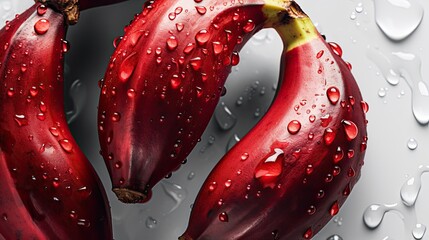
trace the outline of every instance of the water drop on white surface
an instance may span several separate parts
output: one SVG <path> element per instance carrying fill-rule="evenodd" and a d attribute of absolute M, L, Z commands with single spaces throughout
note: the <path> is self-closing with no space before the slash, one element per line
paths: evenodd
<path fill-rule="evenodd" d="M 412 230 L 412 234 L 415 239 L 419 240 L 423 238 L 426 231 L 426 226 L 421 224 L 416 224 L 415 228 Z"/>
<path fill-rule="evenodd" d="M 355 9 L 356 12 L 358 13 L 362 13 L 363 11 L 363 4 L 362 3 L 358 3 L 358 4 Z"/>
<path fill-rule="evenodd" d="M 415 0 L 374 0 L 375 8 L 375 19 L 377 24 L 384 34 L 389 38 L 393 40 L 398 41 L 402 40 L 406 38 L 410 35 L 417 29 L 421 22 L 424 14 L 424 10 L 422 6 Z"/>
<path fill-rule="evenodd" d="M 378 91 L 378 96 L 381 97 L 385 97 L 386 96 L 386 92 L 385 88 L 380 88 Z"/>
<path fill-rule="evenodd" d="M 418 143 L 417 142 L 414 138 L 410 138 L 407 143 L 407 145 L 410 150 L 414 150 L 418 147 Z"/>
<path fill-rule="evenodd" d="M 194 179 L 195 175 L 195 172 L 191 171 L 188 175 L 187 179 L 190 180 Z"/>

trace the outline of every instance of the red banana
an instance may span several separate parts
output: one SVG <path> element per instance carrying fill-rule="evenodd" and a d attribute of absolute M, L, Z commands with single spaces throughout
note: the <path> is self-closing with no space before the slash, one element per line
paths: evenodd
<path fill-rule="evenodd" d="M 263 0 L 240 0 L 228 2 L 221 0 L 187 1 L 171 0 L 147 1 L 141 14 L 137 15 L 131 24 L 125 28 L 125 33 L 110 61 L 102 86 L 99 107 L 99 138 L 103 157 L 109 170 L 114 191 L 121 201 L 131 203 L 147 201 L 153 186 L 163 178 L 179 167 L 199 140 L 210 119 L 219 100 L 225 81 L 233 66 L 238 64 L 239 60 L 238 52 L 250 37 L 264 26 L 268 26 L 271 17 L 267 19 L 262 12 Z"/>
<path fill-rule="evenodd" d="M 193 206 L 188 228 L 180 240 L 210 239 L 311 239 L 338 211 L 359 178 L 366 148 L 367 136 L 365 114 L 369 106 L 363 101 L 358 87 L 348 65 L 341 59 L 342 49 L 334 43 L 327 44 L 309 19 L 296 4 L 292 3 L 276 14 L 281 19 L 273 25 L 281 37 L 285 45 L 282 57 L 280 83 L 277 95 L 269 110 L 260 122 L 233 148 L 227 153 L 210 174 L 201 189 Z M 274 6 L 267 3 L 264 13 Z"/>
<path fill-rule="evenodd" d="M 68 128 L 63 107 L 63 55 L 68 49 L 68 43 L 64 40 L 67 27 L 63 14 L 37 3 L 10 22 L 0 31 L 0 116 L 0 239 L 112 239 L 111 217 L 106 195 L 100 181 L 91 165 L 77 145 Z M 97 1 L 100 5 L 103 1 Z"/>

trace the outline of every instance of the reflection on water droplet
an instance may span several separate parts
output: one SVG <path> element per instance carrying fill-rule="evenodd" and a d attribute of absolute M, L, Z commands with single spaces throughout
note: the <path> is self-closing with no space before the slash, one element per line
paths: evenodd
<path fill-rule="evenodd" d="M 154 218 L 150 216 L 148 216 L 145 223 L 147 228 L 152 229 L 156 227 L 158 223 L 158 221 Z"/>
<path fill-rule="evenodd" d="M 67 98 L 66 101 L 70 101 L 71 102 L 73 106 L 73 110 L 67 111 L 66 114 L 68 124 L 69 124 L 76 120 L 76 119 L 82 111 L 86 103 L 87 93 L 87 87 L 83 84 L 81 80 L 77 79 L 77 80 L 73 82 L 69 90 L 69 97 L 71 98 Z"/>
<path fill-rule="evenodd" d="M 366 226 L 369 228 L 373 229 L 378 227 L 381 223 L 384 217 L 384 215 L 389 209 L 388 207 L 376 204 L 369 206 L 365 211 L 363 216 L 363 220 Z M 396 205 L 397 204 L 393 205 L 396 206 Z"/>
<path fill-rule="evenodd" d="M 410 150 L 414 150 L 418 147 L 418 143 L 417 142 L 414 138 L 410 138 L 407 143 L 407 145 Z"/>
<path fill-rule="evenodd" d="M 418 240 L 422 239 L 426 231 L 426 226 L 421 224 L 416 224 L 416 225 L 412 231 L 412 234 L 414 238 Z"/>
<path fill-rule="evenodd" d="M 237 121 L 237 118 L 225 104 L 226 103 L 222 102 L 221 103 L 217 105 L 215 112 L 215 117 L 216 121 L 221 129 L 226 131 L 232 129 L 235 125 Z"/>
<path fill-rule="evenodd" d="M 185 199 L 187 195 L 187 193 L 183 188 L 182 186 L 168 182 L 169 181 L 162 181 L 161 184 L 162 187 L 167 196 L 168 196 L 173 200 L 175 204 L 174 205 L 165 215 L 167 215 L 171 213 L 176 210 Z"/>
<path fill-rule="evenodd" d="M 188 175 L 187 179 L 190 180 L 194 179 L 195 175 L 195 172 L 191 171 Z"/>
<path fill-rule="evenodd" d="M 402 40 L 406 38 L 414 32 L 420 24 L 424 14 L 424 9 L 419 3 L 414 0 L 378 0 L 374 1 L 375 7 L 375 19 L 377 24 L 382 31 L 386 36 L 392 40 L 398 41 Z"/>

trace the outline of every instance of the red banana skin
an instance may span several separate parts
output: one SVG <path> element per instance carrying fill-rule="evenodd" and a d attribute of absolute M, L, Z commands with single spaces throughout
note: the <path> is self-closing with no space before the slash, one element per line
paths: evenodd
<path fill-rule="evenodd" d="M 0 92 L 0 177 L 0 239 L 35 239 L 39 240 L 56 239 L 112 239 L 111 217 L 107 199 L 101 183 L 91 165 L 79 148 L 68 128 L 65 116 L 63 102 L 63 51 L 66 28 L 63 15 L 48 8 L 42 17 L 36 12 L 40 4 L 35 4 L 0 30 L 0 57 L 1 61 L 0 74 L 1 87 Z M 37 35 L 35 24 L 42 19 L 49 21 L 50 25 L 46 33 Z"/>
<path fill-rule="evenodd" d="M 125 28 L 125 33 L 111 58 L 102 86 L 98 112 L 99 137 L 102 153 L 111 177 L 113 190 L 121 201 L 128 203 L 146 202 L 150 197 L 152 187 L 167 175 L 176 170 L 198 142 L 211 117 L 218 102 L 226 79 L 231 70 L 231 66 L 238 64 L 238 51 L 254 33 L 263 27 L 266 20 L 261 10 L 264 2 L 260 0 L 238 1 L 224 5 L 225 1 L 215 0 L 198 3 L 194 1 L 162 0 L 146 2 L 142 13 L 137 16 L 130 25 Z M 199 44 L 196 37 L 201 30 L 208 30 L 207 38 Z M 193 48 L 186 49 L 188 44 L 193 44 Z"/>
<path fill-rule="evenodd" d="M 359 177 L 363 163 L 367 138 L 365 112 L 360 91 L 346 63 L 332 51 L 330 47 L 318 33 L 316 38 L 288 51 L 284 50 L 282 58 L 279 90 L 275 99 L 266 115 L 239 143 L 226 154 L 213 170 L 203 185 L 193 206 L 188 228 L 180 239 L 184 240 L 209 239 L 252 239 L 256 240 L 275 239 L 291 240 L 312 238 L 337 212 L 338 208 L 343 204 Z M 354 139 L 348 140 L 343 120 L 351 121 L 357 126 L 358 132 Z M 337 103 L 331 103 L 326 93 L 330 87 L 336 87 L 341 95 Z M 289 133 L 288 126 L 293 119 L 301 122 L 301 129 L 296 133 Z M 328 145 L 324 135 L 328 128 L 335 132 L 335 139 Z M 284 153 L 278 155 L 274 162 L 265 163 L 268 157 L 274 155 L 274 149 L 281 149 Z M 332 117 L 331 122 L 322 124 L 322 119 L 327 114 Z M 314 122 L 310 121 L 312 114 L 315 118 Z M 318 58 L 322 50 L 324 55 Z"/>

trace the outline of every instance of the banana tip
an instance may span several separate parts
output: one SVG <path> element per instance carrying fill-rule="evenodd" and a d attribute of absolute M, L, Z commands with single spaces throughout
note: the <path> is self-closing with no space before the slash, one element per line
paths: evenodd
<path fill-rule="evenodd" d="M 140 192 L 139 192 L 125 188 L 114 188 L 113 191 L 117 196 L 120 201 L 124 203 L 141 203 L 146 201 L 144 200 L 148 197 L 146 195 Z"/>

